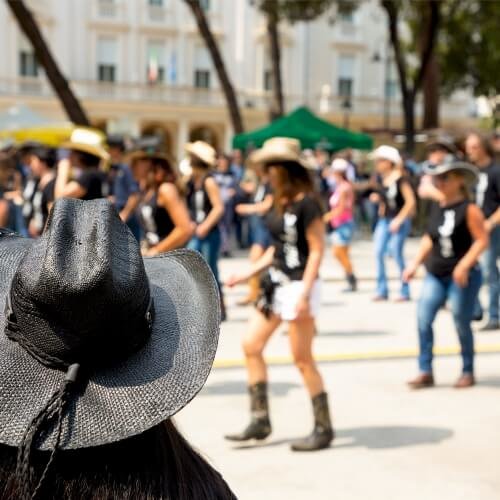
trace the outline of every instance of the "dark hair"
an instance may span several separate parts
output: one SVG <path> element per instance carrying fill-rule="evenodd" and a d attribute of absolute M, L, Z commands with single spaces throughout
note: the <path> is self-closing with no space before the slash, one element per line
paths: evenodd
<path fill-rule="evenodd" d="M 172 421 L 169 420 L 139 435 L 114 443 L 92 448 L 59 451 L 56 457 L 55 463 L 40 496 L 68 500 L 83 498 L 87 500 L 99 500 L 113 498 L 136 500 L 171 499 L 187 500 L 196 499 L 231 500 L 236 498 L 220 474 L 211 467 L 188 443 L 176 429 Z M 0 445 L 0 499 L 5 500 L 19 500 L 20 492 L 15 476 L 17 448 Z M 38 478 L 47 461 L 50 451 L 35 451 L 32 456 L 33 469 Z"/>
<path fill-rule="evenodd" d="M 205 169 L 203 170 L 208 170 L 212 167 L 210 165 L 197 156 L 191 153 L 190 158 L 190 163 L 191 167 L 196 168 Z"/>
<path fill-rule="evenodd" d="M 97 156 L 93 155 L 93 154 L 81 151 L 73 150 L 74 153 L 78 155 L 81 164 L 86 167 L 92 168 L 96 168 L 99 166 L 101 159 Z"/>
<path fill-rule="evenodd" d="M 2 151 L 0 154 L 0 189 L 5 189 L 11 178 L 14 174 L 16 165 L 14 159 L 12 155 Z"/>
<path fill-rule="evenodd" d="M 475 137 L 479 139 L 482 148 L 486 153 L 489 157 L 494 158 L 495 156 L 495 152 L 490 138 L 478 132 L 471 132 L 466 136 L 466 140 L 470 137 Z"/>
<path fill-rule="evenodd" d="M 278 168 L 278 180 L 279 186 L 276 187 L 274 194 L 275 205 L 279 212 L 283 212 L 283 201 L 290 202 L 301 192 L 308 194 L 314 192 L 314 185 L 310 175 L 306 168 L 295 162 L 286 162 L 276 163 L 266 164 L 266 168 L 272 166 Z"/>
<path fill-rule="evenodd" d="M 47 167 L 52 168 L 54 167 L 57 161 L 56 149 L 47 147 L 41 146 L 33 149 L 31 153 L 32 155 L 37 157 L 39 160 L 47 165 Z"/>

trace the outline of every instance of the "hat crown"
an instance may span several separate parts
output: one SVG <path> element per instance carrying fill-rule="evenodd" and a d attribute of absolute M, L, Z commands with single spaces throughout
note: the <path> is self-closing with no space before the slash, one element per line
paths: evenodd
<path fill-rule="evenodd" d="M 145 318 L 150 298 L 149 286 L 138 244 L 128 229 L 120 220 L 113 206 L 105 200 L 86 201 L 65 199 L 56 202 L 42 237 L 31 245 L 15 273 L 10 292 L 11 307 L 15 318 L 18 342 L 32 347 L 35 352 L 27 351 L 40 358 L 55 359 L 63 366 L 75 362 L 94 365 L 132 352 L 146 340 Z"/>

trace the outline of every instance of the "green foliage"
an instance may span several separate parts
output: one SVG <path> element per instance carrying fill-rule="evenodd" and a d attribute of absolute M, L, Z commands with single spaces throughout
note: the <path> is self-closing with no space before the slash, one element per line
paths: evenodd
<path fill-rule="evenodd" d="M 438 52 L 442 76 L 443 90 L 448 93 L 460 88 L 471 87 L 476 95 L 497 96 L 500 92 L 500 80 L 499 76 L 500 60 L 500 2 L 496 1 L 464 0 L 444 0 L 442 4 L 443 20 L 440 34 Z"/>

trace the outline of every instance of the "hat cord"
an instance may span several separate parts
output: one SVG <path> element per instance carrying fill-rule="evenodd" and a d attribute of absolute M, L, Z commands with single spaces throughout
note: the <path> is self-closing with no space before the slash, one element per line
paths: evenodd
<path fill-rule="evenodd" d="M 47 478 L 56 456 L 60 443 L 62 435 L 62 428 L 65 415 L 71 390 L 75 383 L 79 372 L 80 365 L 74 364 L 68 368 L 65 378 L 61 384 L 60 388 L 52 395 L 45 405 L 30 423 L 24 434 L 18 451 L 16 469 L 16 475 L 20 484 L 20 493 L 22 499 L 35 499 L 41 490 L 42 487 Z M 57 416 L 56 430 L 56 440 L 48 461 L 32 493 L 32 472 L 30 469 L 30 461 L 32 448 L 36 438 L 41 436 L 44 428 Z"/>

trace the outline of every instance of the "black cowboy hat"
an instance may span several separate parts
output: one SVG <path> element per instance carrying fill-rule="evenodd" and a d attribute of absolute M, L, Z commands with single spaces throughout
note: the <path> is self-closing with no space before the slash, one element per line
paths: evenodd
<path fill-rule="evenodd" d="M 478 180 L 478 169 L 473 165 L 469 163 L 451 158 L 440 165 L 434 166 L 428 165 L 424 167 L 424 173 L 433 176 L 437 176 L 445 174 L 449 172 L 456 172 L 462 175 L 468 185 L 474 185 Z"/>
<path fill-rule="evenodd" d="M 214 277 L 202 257 L 190 250 L 178 250 L 158 257 L 142 259 L 138 244 L 111 204 L 104 200 L 87 201 L 64 199 L 56 201 L 41 239 L 31 240 L 0 231 L 0 443 L 23 449 L 75 449 L 115 442 L 143 432 L 175 414 L 194 398 L 205 383 L 211 368 L 217 347 L 220 319 L 218 290 Z M 49 425 L 41 432 L 37 432 L 44 418 Z"/>

